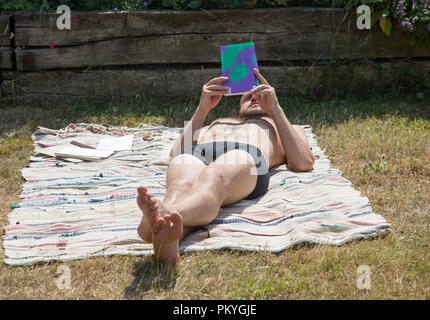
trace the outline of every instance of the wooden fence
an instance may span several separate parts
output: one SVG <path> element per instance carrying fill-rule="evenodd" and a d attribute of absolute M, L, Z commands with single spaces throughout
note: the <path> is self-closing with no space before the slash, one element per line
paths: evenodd
<path fill-rule="evenodd" d="M 117 13 L 105 12 L 72 12 L 70 30 L 59 30 L 56 26 L 57 13 L 50 17 L 33 14 L 20 14 L 9 16 L 0 16 L 0 62 L 2 85 L 2 92 L 7 94 L 17 90 L 30 95 L 108 95 L 133 96 L 139 92 L 165 96 L 181 96 L 200 91 L 203 84 L 213 77 L 220 75 L 220 45 L 254 41 L 261 72 L 281 94 L 299 88 L 326 83 L 323 61 L 337 61 L 336 65 L 347 73 L 370 80 L 377 79 L 381 85 L 388 84 L 398 76 L 398 69 L 409 60 L 426 72 L 430 71 L 430 48 L 411 45 L 408 35 L 396 29 L 391 36 L 386 36 L 376 27 L 370 30 L 359 30 L 356 26 L 356 18 L 354 14 L 338 9 L 296 7 L 269 9 L 194 11 L 151 10 L 140 12 Z"/>

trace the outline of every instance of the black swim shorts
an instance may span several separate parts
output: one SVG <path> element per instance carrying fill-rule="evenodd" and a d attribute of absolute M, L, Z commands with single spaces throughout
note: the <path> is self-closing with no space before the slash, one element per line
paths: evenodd
<path fill-rule="evenodd" d="M 253 158 L 255 162 L 258 176 L 256 185 L 254 189 L 245 199 L 253 199 L 263 195 L 267 192 L 270 177 L 268 165 L 260 149 L 252 145 L 244 143 L 232 141 L 215 141 L 201 144 L 196 144 L 191 147 L 181 151 L 181 154 L 191 154 L 201 160 L 207 165 L 228 151 L 236 149 L 247 151 Z"/>

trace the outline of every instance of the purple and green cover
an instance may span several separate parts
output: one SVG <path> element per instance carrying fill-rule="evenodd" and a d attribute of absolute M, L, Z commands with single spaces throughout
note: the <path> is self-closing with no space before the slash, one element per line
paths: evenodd
<path fill-rule="evenodd" d="M 254 73 L 253 69 L 254 67 L 259 71 L 255 50 L 255 44 L 251 42 L 228 45 L 221 46 L 221 60 L 222 76 L 230 78 L 230 79 L 222 84 L 230 88 L 230 89 L 227 95 L 236 95 L 243 94 L 250 91 L 250 90 L 259 85 L 259 83 Z"/>

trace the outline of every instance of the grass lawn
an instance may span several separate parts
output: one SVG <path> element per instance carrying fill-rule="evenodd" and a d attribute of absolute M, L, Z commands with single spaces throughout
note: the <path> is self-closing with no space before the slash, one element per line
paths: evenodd
<path fill-rule="evenodd" d="M 370 94 L 365 97 L 319 101 L 296 97 L 278 98 L 289 119 L 293 124 L 311 124 L 321 149 L 325 149 L 333 166 L 343 171 L 344 175 L 362 195 L 368 197 L 373 210 L 387 219 L 392 225 L 392 232 L 377 239 L 351 242 L 340 247 L 314 245 L 289 249 L 279 254 L 231 251 L 227 250 L 185 253 L 182 257 L 182 263 L 175 267 L 157 264 L 152 257 L 117 256 L 93 258 L 65 263 L 71 270 L 71 289 L 59 290 L 56 285 L 58 266 L 64 264 L 55 262 L 29 266 L 11 267 L 0 261 L 0 299 L 220 299 L 430 299 L 430 98 L 428 94 L 423 99 L 391 92 Z M 72 122 L 90 122 L 117 125 L 135 126 L 142 122 L 159 123 L 168 126 L 183 126 L 184 120 L 189 120 L 198 103 L 198 97 L 194 97 L 185 102 L 167 102 L 138 98 L 118 101 L 89 98 L 54 105 L 7 101 L 0 102 L 0 225 L 6 226 L 11 203 L 18 202 L 23 181 L 19 170 L 28 164 L 33 147 L 30 135 L 39 125 L 51 128 L 61 128 Z M 227 97 L 210 114 L 207 123 L 220 116 L 236 115 L 238 109 L 238 98 Z M 365 290 L 357 288 L 357 268 L 362 264 L 371 268 L 371 289 Z M 4 261 L 4 251 L 0 248 L 0 259 Z"/>

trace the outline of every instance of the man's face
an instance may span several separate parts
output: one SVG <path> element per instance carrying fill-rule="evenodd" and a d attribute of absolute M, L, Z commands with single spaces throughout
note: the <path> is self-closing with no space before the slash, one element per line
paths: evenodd
<path fill-rule="evenodd" d="M 246 93 L 241 97 L 240 104 L 239 116 L 240 118 L 251 117 L 255 117 L 268 116 L 268 115 L 259 105 L 257 101 L 256 95 L 254 95 L 250 93 Z"/>

